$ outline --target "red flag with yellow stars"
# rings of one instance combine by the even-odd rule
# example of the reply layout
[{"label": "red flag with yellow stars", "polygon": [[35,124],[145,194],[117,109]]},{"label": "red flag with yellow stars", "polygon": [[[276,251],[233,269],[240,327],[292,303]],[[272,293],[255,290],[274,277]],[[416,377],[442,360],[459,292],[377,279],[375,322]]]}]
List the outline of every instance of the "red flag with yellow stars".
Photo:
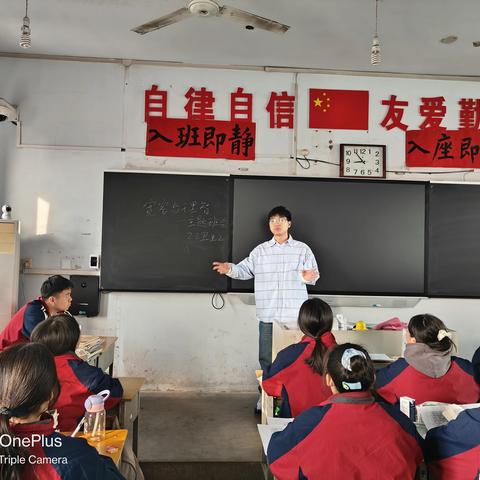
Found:
[{"label": "red flag with yellow stars", "polygon": [[368,130],[369,91],[359,90],[343,90],[321,89],[310,89],[309,108],[309,128],[334,129],[359,130]]}]

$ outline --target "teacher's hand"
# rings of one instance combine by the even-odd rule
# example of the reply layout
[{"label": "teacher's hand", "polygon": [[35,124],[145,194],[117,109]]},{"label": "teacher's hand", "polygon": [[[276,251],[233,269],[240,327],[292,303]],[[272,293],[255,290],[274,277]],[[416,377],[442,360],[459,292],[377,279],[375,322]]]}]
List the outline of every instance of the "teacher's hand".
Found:
[{"label": "teacher's hand", "polygon": [[213,270],[217,271],[218,273],[223,275],[228,273],[230,271],[231,267],[230,263],[228,262],[220,263],[222,262],[213,262]]},{"label": "teacher's hand", "polygon": [[303,278],[305,282],[310,282],[315,280],[318,279],[319,275],[318,270],[314,269],[311,269],[307,270],[302,270],[301,272],[302,278]]}]

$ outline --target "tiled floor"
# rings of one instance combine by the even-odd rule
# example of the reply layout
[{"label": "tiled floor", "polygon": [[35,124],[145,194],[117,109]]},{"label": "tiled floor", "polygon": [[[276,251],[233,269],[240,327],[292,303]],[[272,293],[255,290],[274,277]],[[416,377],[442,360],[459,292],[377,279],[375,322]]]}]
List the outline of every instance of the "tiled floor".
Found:
[{"label": "tiled floor", "polygon": [[139,457],[147,480],[163,480],[206,479],[211,480],[224,479],[255,480],[264,478],[261,465],[262,459],[262,448],[256,425],[261,419],[253,413],[258,393],[253,393],[220,393],[216,394],[184,393],[163,393],[142,395],[139,425]]}]

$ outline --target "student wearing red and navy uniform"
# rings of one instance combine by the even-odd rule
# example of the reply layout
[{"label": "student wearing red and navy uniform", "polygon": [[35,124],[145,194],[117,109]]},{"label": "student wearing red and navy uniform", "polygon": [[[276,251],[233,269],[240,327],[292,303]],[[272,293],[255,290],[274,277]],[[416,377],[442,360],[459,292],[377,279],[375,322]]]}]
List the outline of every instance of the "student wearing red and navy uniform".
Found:
[{"label": "student wearing red and navy uniform", "polygon": [[58,379],[61,387],[59,396],[54,405],[59,414],[58,424],[61,431],[73,431],[85,412],[84,403],[88,396],[99,393],[107,388],[110,392],[110,396],[106,402],[105,409],[110,409],[120,402],[123,394],[123,389],[118,379],[114,379],[99,368],[90,365],[75,354],[75,349],[80,336],[80,328],[77,321],[73,316],[65,314],[59,314],[45,320],[34,329],[31,336],[31,340],[45,345],[54,356]]},{"label": "student wearing red and navy uniform", "polygon": [[41,296],[23,306],[12,318],[6,327],[0,334],[0,351],[9,346],[21,342],[28,342],[31,334],[36,325],[43,321],[50,316],[67,311],[71,304],[71,291],[73,284],[67,279],[59,275],[55,275],[48,278],[41,286]]},{"label": "student wearing red and navy uniform", "polygon": [[280,417],[295,417],[305,410],[324,401],[331,396],[331,389],[325,385],[322,377],[323,363],[323,358],[328,348],[337,344],[331,332],[333,321],[333,315],[330,305],[318,298],[313,298],[305,301],[300,308],[298,319],[299,329],[305,334],[300,342],[289,346],[279,352],[274,362],[263,371],[262,380],[262,387],[267,394],[271,396],[282,397],[282,404],[280,412]]},{"label": "student wearing red and navy uniform", "polygon": [[[0,435],[5,438],[11,438],[12,442],[0,442],[0,480],[8,480],[120,480],[124,479],[110,458],[102,456],[84,440],[64,436],[54,432],[53,419],[45,413],[58,393],[58,384],[53,357],[45,346],[33,343],[23,343],[11,347],[0,352]],[[16,463],[11,465],[8,459],[20,460]],[[20,438],[24,448],[19,447]]]},{"label": "student wearing red and navy uniform", "polygon": [[417,434],[414,424],[394,406],[376,401],[371,392],[375,377],[374,366],[365,349],[357,345],[347,343],[335,346],[327,353],[325,379],[333,394],[328,400],[307,410],[294,419],[283,431],[272,434],[267,455],[270,469],[277,480],[369,479],[398,480],[413,479],[423,457],[421,437]]},{"label": "student wearing red and navy uniform", "polygon": [[425,454],[428,465],[430,476],[433,480],[477,480],[480,476],[480,408],[463,410],[457,417],[446,425],[429,430],[425,440],[426,449]]},{"label": "student wearing red and navy uniform", "polygon": [[404,358],[399,359],[388,366],[377,371],[376,387],[378,394],[391,403],[396,403],[402,395],[415,399],[417,404],[421,404],[427,401],[462,404],[475,403],[480,399],[480,387],[474,377],[474,370],[472,362],[452,355],[454,345],[451,339],[451,334],[440,319],[430,314],[424,314],[413,316],[408,325],[409,339],[405,349]]}]

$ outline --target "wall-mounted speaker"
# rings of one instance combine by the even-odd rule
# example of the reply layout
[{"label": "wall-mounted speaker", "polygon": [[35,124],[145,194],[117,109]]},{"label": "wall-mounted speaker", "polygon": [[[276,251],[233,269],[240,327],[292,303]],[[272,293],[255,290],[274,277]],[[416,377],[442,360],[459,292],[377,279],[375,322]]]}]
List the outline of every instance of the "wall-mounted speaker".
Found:
[{"label": "wall-mounted speaker", "polygon": [[73,284],[72,295],[72,303],[69,312],[73,315],[85,315],[88,317],[97,316],[99,312],[99,302],[100,298],[99,285],[99,277],[92,275],[71,275],[70,279]]}]

